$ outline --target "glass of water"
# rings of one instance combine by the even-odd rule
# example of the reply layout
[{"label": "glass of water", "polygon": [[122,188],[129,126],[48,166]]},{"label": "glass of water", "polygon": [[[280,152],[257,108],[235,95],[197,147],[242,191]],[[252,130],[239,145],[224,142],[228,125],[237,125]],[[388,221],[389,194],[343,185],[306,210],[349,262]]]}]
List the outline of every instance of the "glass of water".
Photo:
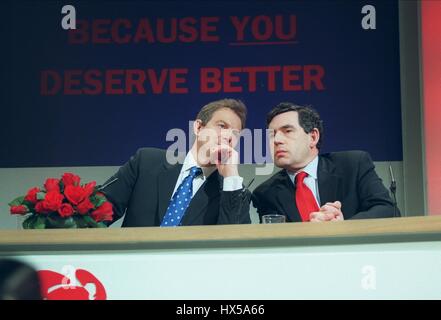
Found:
[{"label": "glass of water", "polygon": [[285,223],[286,221],[286,217],[285,215],[275,214],[271,214],[267,215],[263,215],[262,218],[262,224],[281,223]]}]

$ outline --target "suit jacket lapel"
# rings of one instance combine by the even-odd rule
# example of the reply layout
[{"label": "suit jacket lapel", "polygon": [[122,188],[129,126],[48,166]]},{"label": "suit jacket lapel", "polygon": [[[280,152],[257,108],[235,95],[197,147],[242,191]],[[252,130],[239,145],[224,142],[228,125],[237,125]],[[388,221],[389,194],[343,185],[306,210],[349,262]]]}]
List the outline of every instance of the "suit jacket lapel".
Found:
[{"label": "suit jacket lapel", "polygon": [[280,214],[284,214],[288,217],[288,221],[297,222],[302,221],[298,210],[295,201],[295,187],[290,178],[286,170],[280,172],[279,180],[280,178],[280,183],[276,183],[277,187],[275,191],[276,192],[276,196],[278,203],[278,207],[282,208],[283,212],[274,212]]},{"label": "suit jacket lapel", "polygon": [[334,173],[335,166],[327,158],[320,157],[318,167],[318,184],[321,206],[328,202],[333,202],[340,199],[337,198],[338,192],[342,177]]},{"label": "suit jacket lapel", "polygon": [[183,225],[191,225],[206,209],[209,203],[213,201],[220,196],[220,191],[222,187],[222,179],[217,170],[211,174],[200,188],[196,193],[192,199],[186,211],[181,223]]},{"label": "suit jacket lapel", "polygon": [[182,167],[182,164],[171,165],[167,163],[164,163],[164,171],[158,175],[158,213],[159,223],[161,223],[168,207],[171,198]]}]

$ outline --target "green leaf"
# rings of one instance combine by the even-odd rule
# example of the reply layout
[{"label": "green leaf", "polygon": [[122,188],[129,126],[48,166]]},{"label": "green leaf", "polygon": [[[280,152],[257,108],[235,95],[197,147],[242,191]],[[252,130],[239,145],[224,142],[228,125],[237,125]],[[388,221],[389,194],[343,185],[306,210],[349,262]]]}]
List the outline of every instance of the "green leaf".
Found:
[{"label": "green leaf", "polygon": [[67,218],[63,218],[58,216],[49,216],[47,217],[48,227],[55,228],[77,228],[77,225],[75,221],[72,217]]},{"label": "green leaf", "polygon": [[76,222],[78,228],[107,228],[107,226],[105,223],[101,222],[97,223],[93,218],[87,215],[81,216],[82,215],[77,215],[73,217]]},{"label": "green leaf", "polygon": [[103,204],[105,201],[106,203],[106,198],[102,196],[98,195],[96,195],[91,197],[90,196],[90,200],[93,205],[97,208]]},{"label": "green leaf", "polygon": [[98,222],[100,223],[97,223],[97,228],[107,228],[107,225],[102,222]]},{"label": "green leaf", "polygon": [[84,221],[86,222],[88,226],[94,228],[98,227],[98,224],[97,223],[92,217],[88,216],[82,216],[84,217]]},{"label": "green leaf", "polygon": [[70,218],[65,219],[64,227],[67,228],[77,228],[77,224],[76,223],[72,217],[68,217]]},{"label": "green leaf", "polygon": [[37,218],[35,215],[31,215],[25,219],[22,224],[24,230],[25,229],[32,229],[32,227]]},{"label": "green leaf", "polygon": [[10,205],[8,206],[15,206],[22,205],[24,200],[25,196],[21,196],[16,198],[8,204]]},{"label": "green leaf", "polygon": [[46,218],[42,216],[37,216],[37,217],[33,225],[33,229],[45,229],[46,225],[45,220],[46,222]]},{"label": "green leaf", "polygon": [[84,216],[80,215],[74,215],[73,218],[77,226],[77,228],[86,228],[88,227],[88,223],[87,222],[84,218]]},{"label": "green leaf", "polygon": [[33,203],[30,201],[24,200],[22,204],[24,205],[31,210],[31,208],[34,208],[34,203]]}]

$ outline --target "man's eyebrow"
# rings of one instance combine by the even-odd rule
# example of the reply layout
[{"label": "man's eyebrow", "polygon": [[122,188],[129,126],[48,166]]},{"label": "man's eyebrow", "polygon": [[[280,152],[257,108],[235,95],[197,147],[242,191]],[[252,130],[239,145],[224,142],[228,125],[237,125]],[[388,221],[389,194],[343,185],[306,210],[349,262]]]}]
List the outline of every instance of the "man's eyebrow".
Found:
[{"label": "man's eyebrow", "polygon": [[[231,124],[228,122],[224,120],[220,119],[221,120],[218,120],[215,122],[216,124],[221,123],[225,124],[227,127],[232,128],[233,128],[232,124]],[[238,135],[239,134],[241,133],[243,129],[241,128],[239,129],[232,129],[233,131],[237,131]]]},{"label": "man's eyebrow", "polygon": [[295,129],[295,127],[293,125],[287,124],[285,125],[284,125],[276,129],[271,129],[270,127],[270,130],[274,130],[272,131],[283,129]]},{"label": "man's eyebrow", "polygon": [[229,126],[231,125],[227,122],[223,120],[217,120],[216,123],[223,123]]}]

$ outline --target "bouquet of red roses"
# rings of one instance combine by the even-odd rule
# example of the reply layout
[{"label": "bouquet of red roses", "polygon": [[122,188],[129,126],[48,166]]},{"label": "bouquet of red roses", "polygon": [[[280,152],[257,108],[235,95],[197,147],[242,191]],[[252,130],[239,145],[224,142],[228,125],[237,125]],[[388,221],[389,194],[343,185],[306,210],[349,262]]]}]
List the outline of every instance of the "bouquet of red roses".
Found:
[{"label": "bouquet of red roses", "polygon": [[23,223],[23,229],[65,228],[83,228],[106,227],[105,221],[111,221],[113,216],[112,204],[107,201],[103,193],[99,192],[95,181],[80,185],[80,177],[71,173],[64,173],[61,179],[49,178],[46,181],[43,188],[34,187],[30,189],[26,195],[18,197],[9,204],[11,214],[28,215]]}]

